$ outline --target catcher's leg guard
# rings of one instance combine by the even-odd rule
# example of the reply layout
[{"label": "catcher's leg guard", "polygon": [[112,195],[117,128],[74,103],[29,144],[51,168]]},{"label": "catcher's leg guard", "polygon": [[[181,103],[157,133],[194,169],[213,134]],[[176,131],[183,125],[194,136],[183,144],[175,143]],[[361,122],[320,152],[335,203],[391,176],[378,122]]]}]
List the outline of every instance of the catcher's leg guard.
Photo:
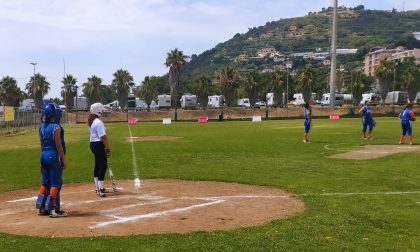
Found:
[{"label": "catcher's leg guard", "polygon": [[37,198],[36,203],[36,209],[44,209],[48,194],[48,188],[46,186],[42,185],[40,189],[40,193]]},{"label": "catcher's leg guard", "polygon": [[36,209],[44,209],[46,204],[47,198],[48,196],[44,194],[39,194],[36,201]]},{"label": "catcher's leg guard", "polygon": [[56,208],[57,204],[56,199],[58,192],[58,187],[51,187],[50,191],[50,195],[48,196],[46,201],[45,210],[51,212],[52,209]]}]

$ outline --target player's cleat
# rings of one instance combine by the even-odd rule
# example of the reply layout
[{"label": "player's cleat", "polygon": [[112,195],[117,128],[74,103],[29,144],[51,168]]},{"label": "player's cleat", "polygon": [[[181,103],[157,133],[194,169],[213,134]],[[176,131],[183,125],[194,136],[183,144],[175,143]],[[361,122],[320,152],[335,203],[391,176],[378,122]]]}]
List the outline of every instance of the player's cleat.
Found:
[{"label": "player's cleat", "polygon": [[105,188],[101,188],[100,191],[102,193],[110,193],[108,192],[110,191]]},{"label": "player's cleat", "polygon": [[399,143],[400,145],[404,143],[402,142],[401,140]]},{"label": "player's cleat", "polygon": [[48,216],[49,214],[49,212],[47,210],[43,209],[39,209],[39,211],[38,215],[41,216]]},{"label": "player's cleat", "polygon": [[413,145],[413,142],[408,143],[411,145]]},{"label": "player's cleat", "polygon": [[97,190],[97,193],[96,191],[97,196],[101,197],[105,197],[105,195],[101,190]]},{"label": "player's cleat", "polygon": [[309,141],[307,140],[303,140],[304,143],[309,143]]},{"label": "player's cleat", "polygon": [[68,216],[66,212],[64,211],[53,209],[49,215],[51,218],[66,217]]}]

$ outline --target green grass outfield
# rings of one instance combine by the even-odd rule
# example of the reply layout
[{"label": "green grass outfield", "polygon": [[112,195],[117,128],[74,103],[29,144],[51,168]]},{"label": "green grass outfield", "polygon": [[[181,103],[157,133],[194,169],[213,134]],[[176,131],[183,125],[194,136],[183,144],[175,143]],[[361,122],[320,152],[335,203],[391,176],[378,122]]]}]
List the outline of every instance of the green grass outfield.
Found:
[{"label": "green grass outfield", "polygon": [[[131,127],[133,136],[167,135],[184,137],[176,141],[158,142],[138,142],[134,144],[141,178],[173,178],[187,180],[204,180],[233,182],[276,187],[301,195],[306,207],[304,212],[284,220],[275,220],[265,225],[228,231],[202,232],[183,234],[139,235],[120,237],[44,238],[12,235],[0,233],[0,251],[154,251],[158,250],[223,251],[420,251],[420,193],[400,194],[382,194],[382,192],[411,192],[420,191],[420,153],[403,153],[372,160],[360,161],[331,159],[327,156],[358,148],[367,144],[397,144],[400,133],[400,126],[398,118],[377,118],[377,128],[374,132],[374,140],[361,140],[361,119],[342,119],[338,121],[315,120],[310,136],[310,144],[302,144],[303,120],[265,121],[260,123],[242,122],[212,122],[205,124],[186,122],[163,125],[159,123],[141,123]],[[0,137],[0,192],[40,186],[39,149],[36,130],[27,134],[9,137]],[[65,183],[92,182],[93,158],[89,149],[87,125],[65,125],[68,153],[68,167],[63,176]],[[106,124],[112,147],[111,159],[113,171],[118,179],[133,179],[133,172],[131,155],[131,144],[126,141],[129,134],[127,124]],[[413,124],[414,140],[420,143],[420,122]],[[333,195],[328,196],[324,193],[350,193],[354,192],[379,194]],[[327,143],[332,150],[324,149]]]}]

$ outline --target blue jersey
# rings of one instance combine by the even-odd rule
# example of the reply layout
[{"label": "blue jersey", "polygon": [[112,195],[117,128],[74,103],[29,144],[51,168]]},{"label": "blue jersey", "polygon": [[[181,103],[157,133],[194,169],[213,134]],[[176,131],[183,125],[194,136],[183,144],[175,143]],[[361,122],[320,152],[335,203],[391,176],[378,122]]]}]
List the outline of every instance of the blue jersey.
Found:
[{"label": "blue jersey", "polygon": [[405,108],[400,114],[399,116],[402,122],[403,121],[407,122],[411,119],[409,118],[414,118],[414,113],[411,109],[407,108]]},{"label": "blue jersey", "polygon": [[362,112],[362,119],[365,121],[372,121],[373,118],[372,117],[371,109],[367,106],[364,106]]},{"label": "blue jersey", "polygon": [[313,111],[309,108],[305,108],[304,113],[304,120],[306,121],[310,121],[311,117],[311,112]]},{"label": "blue jersey", "polygon": [[42,151],[51,150],[57,151],[54,140],[54,131],[60,128],[59,124],[53,123],[42,123],[39,128],[39,135],[41,142],[42,147]]}]

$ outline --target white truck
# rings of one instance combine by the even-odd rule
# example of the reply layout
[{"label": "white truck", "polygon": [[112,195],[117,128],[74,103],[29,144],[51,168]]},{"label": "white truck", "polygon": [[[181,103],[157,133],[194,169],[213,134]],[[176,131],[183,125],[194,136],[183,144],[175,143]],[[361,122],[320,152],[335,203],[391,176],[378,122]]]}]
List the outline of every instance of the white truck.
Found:
[{"label": "white truck", "polygon": [[35,103],[33,99],[24,99],[21,103],[18,109],[18,110],[23,111],[27,111],[34,110],[35,108]]},{"label": "white truck", "polygon": [[[335,106],[339,106],[341,107],[344,103],[344,95],[342,94],[336,93],[335,96],[335,100],[334,104]],[[322,95],[321,102],[321,106],[329,106],[330,104],[330,93],[325,93]]]},{"label": "white truck", "polygon": [[380,95],[375,93],[364,93],[366,94],[362,94],[362,99],[360,103],[362,105],[364,105],[366,101],[371,105],[379,105],[380,103]]},{"label": "white truck", "polygon": [[250,103],[249,98],[241,98],[240,100],[239,98],[237,102],[239,107],[251,108],[249,107],[251,107]]},{"label": "white truck", "polygon": [[180,100],[181,104],[181,107],[184,109],[195,109],[197,106],[197,99],[196,95],[188,94],[183,94]]},{"label": "white truck", "polygon": [[163,95],[158,95],[158,108],[161,109],[166,109],[171,108],[171,95],[161,94]]},{"label": "white truck", "polygon": [[208,105],[206,105],[210,108],[218,108],[222,106],[223,98],[223,96],[221,95],[215,95],[211,96],[208,96]]}]

